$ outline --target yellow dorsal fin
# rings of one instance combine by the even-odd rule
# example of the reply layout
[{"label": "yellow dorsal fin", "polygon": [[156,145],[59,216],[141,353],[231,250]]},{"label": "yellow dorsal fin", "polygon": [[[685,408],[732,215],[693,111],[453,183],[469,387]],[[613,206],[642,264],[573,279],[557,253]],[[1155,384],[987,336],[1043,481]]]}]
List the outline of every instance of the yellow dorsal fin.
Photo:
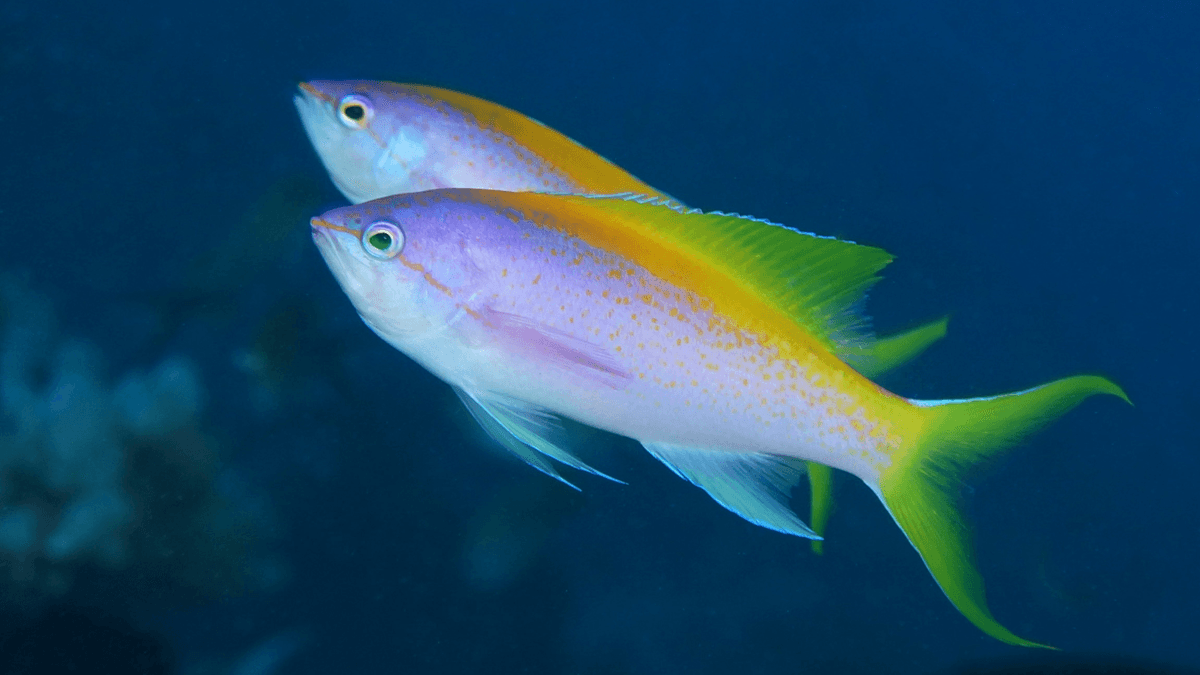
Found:
[{"label": "yellow dorsal fin", "polygon": [[637,224],[666,243],[726,274],[802,326],[836,355],[857,351],[871,338],[870,325],[860,311],[867,290],[880,279],[876,274],[893,259],[881,249],[799,231],[769,221],[732,214],[685,209],[665,200],[640,197],[608,198],[584,198],[599,210]]},{"label": "yellow dorsal fin", "polygon": [[748,305],[767,305],[805,329],[808,335],[840,358],[863,349],[871,340],[869,323],[858,311],[867,289],[879,279],[876,273],[893,258],[881,249],[802,232],[763,220],[731,214],[686,209],[666,199],[630,195],[598,197],[497,192],[477,190],[463,197],[513,209],[543,226],[559,229],[643,266],[653,274],[719,303],[721,312],[759,326],[766,318]]},{"label": "yellow dorsal fin", "polygon": [[431,107],[441,103],[473,118],[481,128],[507,136],[541,157],[580,185],[580,192],[603,194],[630,192],[660,196],[659,192],[601,156],[568,137],[534,119],[495,103],[455,91],[422,85],[402,84],[397,87],[413,90],[416,94],[429,98]]}]

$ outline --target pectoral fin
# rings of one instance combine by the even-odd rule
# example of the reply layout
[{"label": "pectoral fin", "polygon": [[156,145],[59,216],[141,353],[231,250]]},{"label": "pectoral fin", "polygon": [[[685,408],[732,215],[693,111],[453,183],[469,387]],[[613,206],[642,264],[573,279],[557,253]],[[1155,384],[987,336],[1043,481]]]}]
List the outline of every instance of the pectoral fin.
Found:
[{"label": "pectoral fin", "polygon": [[629,376],[620,366],[612,355],[602,348],[572,335],[521,316],[496,310],[489,309],[482,313],[485,324],[491,328],[496,339],[504,343],[508,351],[521,354],[537,364],[556,368],[606,387],[619,387]]},{"label": "pectoral fin", "polygon": [[687,448],[667,444],[642,442],[646,450],[673,470],[676,474],[703,489],[721,505],[752,523],[784,533],[812,539],[822,538],[799,518],[789,506],[791,491],[806,475],[805,462],[799,459],[756,453],[741,453]]},{"label": "pectoral fin", "polygon": [[561,476],[547,458],[551,458],[574,468],[617,482],[622,482],[591,467],[564,448],[554,438],[561,430],[556,416],[521,401],[469,392],[458,387],[454,387],[455,392],[489,435],[512,453],[532,466],[572,487],[578,488]]}]

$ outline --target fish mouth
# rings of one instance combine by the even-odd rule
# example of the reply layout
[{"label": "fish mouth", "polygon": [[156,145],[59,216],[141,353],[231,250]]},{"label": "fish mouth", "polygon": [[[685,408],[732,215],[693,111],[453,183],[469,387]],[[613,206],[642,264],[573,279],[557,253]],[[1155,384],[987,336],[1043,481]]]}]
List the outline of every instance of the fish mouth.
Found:
[{"label": "fish mouth", "polygon": [[319,154],[324,147],[332,142],[331,127],[328,123],[329,109],[322,101],[303,92],[295,95],[293,101],[298,113],[302,125],[307,135]]},{"label": "fish mouth", "polygon": [[298,85],[299,90],[292,99],[306,131],[315,144],[318,140],[327,142],[332,136],[329,123],[335,106],[331,98],[311,85],[303,82]]},{"label": "fish mouth", "polygon": [[[320,217],[310,219],[311,235],[314,243],[329,267],[339,278],[347,274],[354,276],[362,268],[369,267],[369,263],[354,253],[360,249],[358,232],[349,228],[332,223]],[[347,235],[342,237],[339,233]]]},{"label": "fish mouth", "polygon": [[311,236],[314,242],[319,244],[324,239],[330,236],[323,227],[317,225],[310,220],[310,230]]}]

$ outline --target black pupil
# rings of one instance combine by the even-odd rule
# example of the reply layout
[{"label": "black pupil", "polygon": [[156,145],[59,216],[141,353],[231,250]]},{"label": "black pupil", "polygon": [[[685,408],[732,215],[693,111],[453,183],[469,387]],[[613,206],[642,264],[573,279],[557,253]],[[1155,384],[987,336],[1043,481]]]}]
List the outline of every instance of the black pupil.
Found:
[{"label": "black pupil", "polygon": [[378,232],[369,236],[369,241],[371,245],[381,251],[386,250],[391,245],[392,241],[391,235],[385,232]]},{"label": "black pupil", "polygon": [[346,117],[352,120],[357,121],[361,120],[365,115],[365,111],[362,105],[356,104],[346,105],[344,109],[344,113]]}]

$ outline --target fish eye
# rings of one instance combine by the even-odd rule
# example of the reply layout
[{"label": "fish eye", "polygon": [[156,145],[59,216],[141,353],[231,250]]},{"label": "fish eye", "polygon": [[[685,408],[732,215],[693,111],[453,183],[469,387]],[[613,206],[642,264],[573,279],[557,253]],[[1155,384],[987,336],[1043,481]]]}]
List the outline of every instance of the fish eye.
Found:
[{"label": "fish eye", "polygon": [[352,94],[341,99],[338,107],[339,119],[344,126],[356,130],[365,128],[369,123],[373,115],[373,109],[369,100],[360,95]]},{"label": "fish eye", "polygon": [[368,254],[376,259],[385,260],[393,258],[400,253],[404,245],[404,235],[401,229],[394,224],[386,221],[377,221],[364,228],[361,239],[363,247]]}]

